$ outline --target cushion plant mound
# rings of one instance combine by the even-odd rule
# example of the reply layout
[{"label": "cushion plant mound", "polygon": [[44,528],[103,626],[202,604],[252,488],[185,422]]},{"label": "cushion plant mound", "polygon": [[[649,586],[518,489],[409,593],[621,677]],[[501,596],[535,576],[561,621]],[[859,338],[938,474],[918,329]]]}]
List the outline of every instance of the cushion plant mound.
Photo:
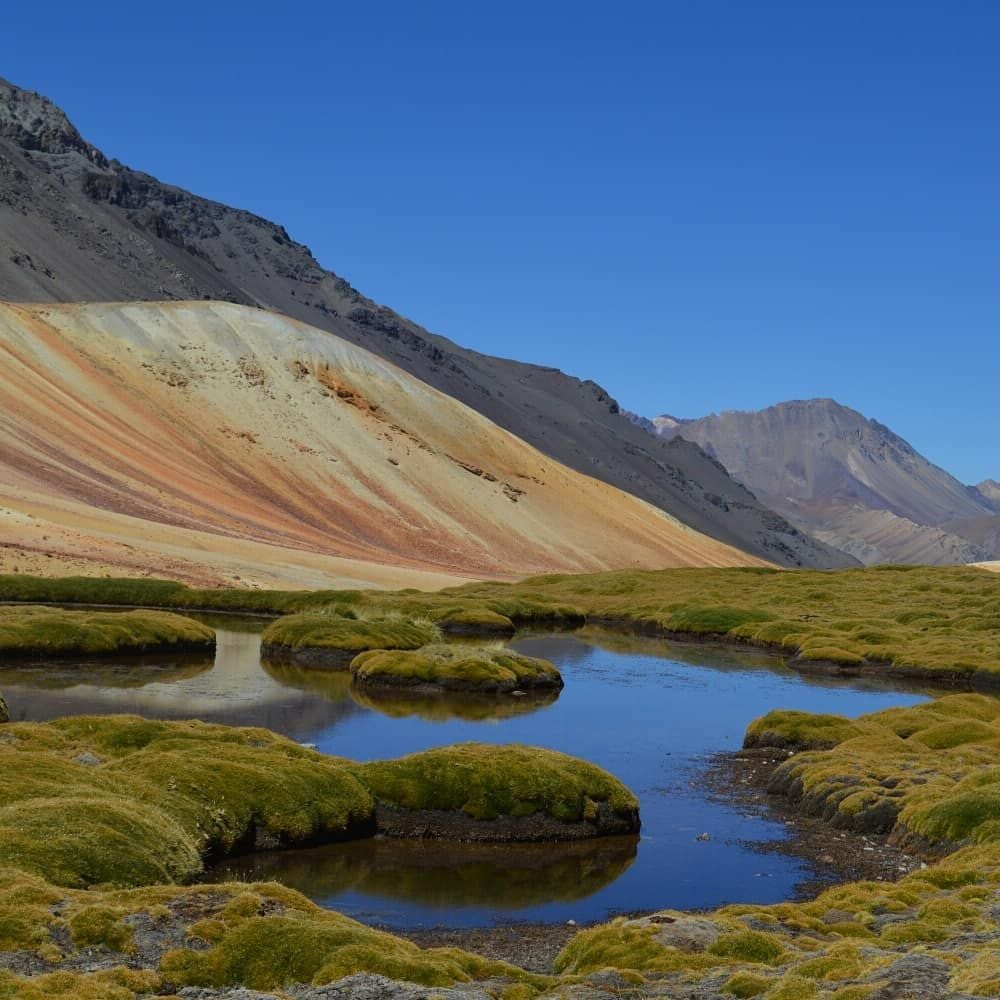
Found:
[{"label": "cushion plant mound", "polygon": [[432,644],[411,652],[378,650],[361,653],[350,663],[353,681],[360,686],[382,686],[425,690],[488,693],[509,693],[516,690],[557,690],[562,688],[563,680],[557,668],[549,661],[520,654],[508,649],[483,646]]},{"label": "cushion plant mound", "polygon": [[377,799],[376,819],[381,832],[397,836],[435,836],[458,840],[566,840],[605,835],[637,833],[639,826],[638,801],[626,786],[598,766],[551,750],[523,746],[468,743],[421,752],[400,759],[359,764],[354,771]]},{"label": "cushion plant mound", "polygon": [[0,748],[0,852],[7,863],[61,885],[84,886],[99,884],[130,885],[189,880],[201,871],[204,859],[249,848],[329,841],[374,832],[373,799],[342,762],[311,751],[265,730],[182,723],[154,722],[130,716],[68,718],[49,724],[8,724]]},{"label": "cushion plant mound", "polygon": [[213,988],[246,987],[270,992],[295,983],[323,985],[363,971],[436,988],[492,977],[543,987],[550,977],[536,976],[515,967],[450,948],[423,949],[399,937],[366,927],[344,916],[321,909],[296,892],[276,884],[226,884],[183,887],[159,885],[125,891],[58,889],[38,878],[7,868],[0,875],[0,948],[22,952],[34,974],[24,978],[0,969],[0,996],[30,1000],[125,1000],[176,993],[178,987]]},{"label": "cushion plant mound", "polygon": [[[806,810],[826,817],[837,825],[865,833],[888,833],[895,842],[941,853],[962,844],[1000,839],[1000,766],[996,763],[1000,742],[1000,699],[981,694],[960,694],[904,709],[895,708],[867,715],[854,722],[834,716],[807,716],[795,722],[798,735],[810,733],[809,718],[817,721],[813,733],[826,735],[835,748],[797,753],[778,767],[771,780],[771,790],[798,799]],[[787,728],[770,723],[759,731],[762,739],[777,731],[772,744],[784,746]]]},{"label": "cushion plant mound", "polygon": [[436,621],[443,631],[455,634],[480,635],[511,635],[516,630],[513,621],[507,616],[486,608],[469,608],[450,612]]},{"label": "cushion plant mound", "polygon": [[428,620],[408,618],[397,614],[368,618],[325,612],[306,612],[280,618],[265,629],[262,635],[262,653],[265,658],[279,661],[290,661],[310,666],[346,669],[355,655],[366,650],[379,649],[413,650],[433,642],[438,636],[438,628]]},{"label": "cushion plant mound", "polygon": [[97,611],[73,611],[37,606],[0,606],[0,658],[35,658],[91,656],[121,653],[144,653],[162,651],[207,650],[215,647],[214,629],[192,619],[169,612],[146,610],[119,612]]}]

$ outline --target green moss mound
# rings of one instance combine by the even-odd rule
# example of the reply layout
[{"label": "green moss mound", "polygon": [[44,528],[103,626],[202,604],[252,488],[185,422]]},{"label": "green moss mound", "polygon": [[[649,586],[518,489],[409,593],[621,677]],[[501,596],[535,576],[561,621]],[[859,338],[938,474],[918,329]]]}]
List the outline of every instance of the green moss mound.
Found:
[{"label": "green moss mound", "polygon": [[254,847],[273,847],[327,841],[374,831],[374,804],[371,795],[345,765],[264,730],[231,728],[194,723],[153,722],[135,717],[75,717],[50,724],[9,724],[0,748],[0,850],[6,862],[63,886],[130,885],[188,881],[199,873],[208,857]]},{"label": "green moss mound", "polygon": [[549,661],[517,653],[508,649],[480,646],[433,644],[412,652],[379,650],[361,653],[352,660],[350,668],[354,682],[362,686],[380,686],[402,688],[420,688],[450,691],[488,693],[509,693],[516,690],[561,689],[563,681],[557,668]]},{"label": "green moss mound", "polygon": [[515,625],[508,616],[486,608],[471,608],[451,611],[436,619],[437,623],[443,631],[457,634],[480,635],[509,635],[514,633]]},{"label": "green moss mound", "polygon": [[262,634],[262,649],[265,657],[274,658],[286,657],[310,665],[338,665],[346,667],[355,654],[368,650],[413,650],[434,642],[438,636],[438,628],[428,620],[413,619],[397,614],[368,618],[349,616],[334,612],[308,612],[284,617],[269,625]]},{"label": "green moss mound", "polygon": [[194,620],[168,612],[146,610],[121,612],[91,611],[71,611],[47,607],[25,606],[0,606],[0,655],[9,658],[53,658],[180,650],[210,650],[215,646],[215,630]]},{"label": "green moss mound", "polygon": [[775,710],[753,721],[746,730],[744,747],[767,746],[779,748],[810,749],[827,749],[862,733],[864,728],[852,720],[836,715],[811,713],[793,710]]},{"label": "green moss mound", "polygon": [[356,772],[378,801],[404,810],[441,810],[460,813],[474,820],[492,820],[502,817],[527,817],[540,813],[565,824],[595,819],[602,805],[618,816],[636,818],[639,803],[627,787],[607,772],[597,766],[554,751],[522,746],[469,743],[415,754],[396,760],[357,765]]}]

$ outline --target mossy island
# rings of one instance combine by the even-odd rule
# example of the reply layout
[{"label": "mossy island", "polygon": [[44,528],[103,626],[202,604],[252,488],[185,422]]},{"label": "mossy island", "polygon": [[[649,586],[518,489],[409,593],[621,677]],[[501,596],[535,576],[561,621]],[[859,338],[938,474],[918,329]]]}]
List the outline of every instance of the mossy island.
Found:
[{"label": "mossy island", "polygon": [[434,642],[439,636],[439,630],[430,620],[409,617],[394,611],[383,614],[362,615],[349,608],[345,610],[333,609],[298,613],[280,618],[265,629],[262,635],[262,658],[273,662],[290,663],[325,669],[348,669],[353,658],[359,653],[370,650],[414,650]]},{"label": "mossy island", "polygon": [[64,609],[30,606],[0,606],[0,659],[15,660],[59,659],[168,652],[208,652],[215,648],[215,633],[213,629],[193,619],[170,612],[153,610],[109,611]]},{"label": "mossy island", "polygon": [[[5,864],[60,885],[81,888],[96,884],[126,886],[191,881],[213,860],[255,850],[295,847],[373,836],[379,823],[376,808],[432,811],[444,831],[448,814],[453,814],[460,831],[471,820],[469,839],[515,840],[566,839],[623,831],[616,818],[626,816],[638,827],[638,804],[629,790],[603,769],[549,750],[477,744],[437,750],[400,759],[360,764],[322,754],[263,729],[229,727],[196,722],[157,722],[134,716],[80,716],[43,723],[8,723],[0,743],[0,847]],[[397,823],[380,824],[396,835],[412,835]],[[537,815],[546,818],[543,826],[514,822]],[[490,836],[474,836],[479,821]]]},{"label": "mossy island", "polygon": [[373,762],[356,766],[354,772],[375,797],[378,831],[391,836],[428,837],[466,841],[531,841],[587,839],[593,837],[638,833],[640,826],[638,802],[633,793],[612,775],[595,765],[554,751],[512,744],[503,746],[469,743],[414,754],[395,760]]},{"label": "mossy island", "polygon": [[563,679],[555,665],[545,659],[528,656],[502,647],[475,645],[452,645],[437,643],[412,651],[390,650],[374,650],[361,653],[352,660],[350,668],[354,684],[364,688],[391,688],[423,693],[451,692],[496,695],[519,693],[557,691],[563,687]]}]

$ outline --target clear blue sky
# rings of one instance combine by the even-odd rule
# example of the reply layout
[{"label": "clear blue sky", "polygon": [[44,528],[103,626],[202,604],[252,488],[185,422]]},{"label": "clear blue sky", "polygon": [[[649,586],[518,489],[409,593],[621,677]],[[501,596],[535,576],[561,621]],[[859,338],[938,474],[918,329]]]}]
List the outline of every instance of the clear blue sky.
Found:
[{"label": "clear blue sky", "polygon": [[789,398],[831,396],[887,423],[966,482],[1000,474],[1000,336],[1000,4],[991,0],[787,2],[535,3],[366,3],[58,3],[5,7],[0,75],[54,98],[93,142],[124,162],[201,193],[272,217],[361,290],[436,331],[479,350],[550,364],[603,383],[628,409],[693,416],[725,408],[756,408]]}]

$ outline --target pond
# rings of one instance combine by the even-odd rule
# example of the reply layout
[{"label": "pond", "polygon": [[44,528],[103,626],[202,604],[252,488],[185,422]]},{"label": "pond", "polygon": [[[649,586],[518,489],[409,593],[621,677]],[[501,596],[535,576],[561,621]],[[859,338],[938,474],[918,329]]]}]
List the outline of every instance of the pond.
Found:
[{"label": "pond", "polygon": [[567,845],[461,845],[384,839],[233,859],[213,872],[211,878],[275,879],[299,890],[322,905],[369,922],[402,929],[436,925],[485,926],[498,921],[594,921],[619,913],[667,907],[708,908],[731,902],[768,902],[788,898],[798,884],[824,874],[791,856],[761,849],[788,836],[783,824],[712,799],[702,779],[710,754],[739,747],[748,721],[776,707],[856,715],[923,699],[923,693],[866,679],[804,678],[770,655],[591,631],[519,637],[510,644],[525,653],[546,657],[558,665],[567,684],[557,699],[507,699],[498,714],[485,702],[355,698],[346,674],[259,663],[259,622],[219,619],[216,658],[160,657],[125,664],[49,665],[0,670],[0,684],[15,719],[48,719],[69,714],[127,712],[158,718],[196,718],[229,724],[265,726],[329,753],[360,760],[391,757],[459,741],[514,742],[547,747],[585,758],[612,771],[640,796],[642,837],[614,838]]}]

